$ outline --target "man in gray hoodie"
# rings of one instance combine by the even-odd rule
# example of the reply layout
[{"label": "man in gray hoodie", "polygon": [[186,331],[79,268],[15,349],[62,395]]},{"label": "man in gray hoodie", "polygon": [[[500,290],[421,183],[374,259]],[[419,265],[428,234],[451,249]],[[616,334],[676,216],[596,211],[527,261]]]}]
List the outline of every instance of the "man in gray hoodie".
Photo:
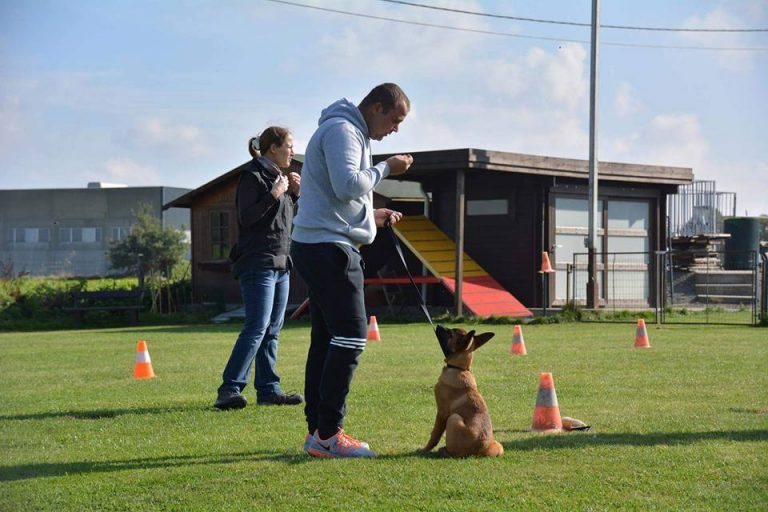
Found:
[{"label": "man in gray hoodie", "polygon": [[322,112],[317,129],[307,145],[302,172],[302,195],[293,224],[291,255],[295,268],[308,285],[312,326],[305,376],[305,413],[308,429],[303,451],[315,457],[375,457],[368,445],[345,434],[343,428],[347,397],[353,375],[367,340],[367,323],[363,292],[363,262],[358,248],[374,241],[377,227],[397,222],[402,215],[390,209],[373,209],[373,189],[384,177],[405,174],[414,159],[409,155],[396,155],[373,166],[370,139],[380,140],[397,130],[410,111],[410,101],[400,87],[390,82],[375,87],[357,107],[347,99],[337,100]]}]

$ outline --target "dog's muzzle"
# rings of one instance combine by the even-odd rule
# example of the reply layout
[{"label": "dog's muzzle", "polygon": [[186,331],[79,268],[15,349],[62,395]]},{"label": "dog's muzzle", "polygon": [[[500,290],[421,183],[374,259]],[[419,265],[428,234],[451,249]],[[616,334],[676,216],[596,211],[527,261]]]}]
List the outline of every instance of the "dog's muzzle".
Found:
[{"label": "dog's muzzle", "polygon": [[449,342],[451,334],[450,330],[438,324],[435,328],[435,333],[439,343],[442,351],[445,357],[448,357],[450,354]]}]

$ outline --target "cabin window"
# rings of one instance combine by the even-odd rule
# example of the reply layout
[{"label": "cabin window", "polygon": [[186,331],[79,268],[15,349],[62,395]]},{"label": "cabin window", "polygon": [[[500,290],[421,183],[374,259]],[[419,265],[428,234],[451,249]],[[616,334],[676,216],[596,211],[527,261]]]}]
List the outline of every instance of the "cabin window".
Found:
[{"label": "cabin window", "polygon": [[506,199],[492,199],[488,200],[467,200],[467,215],[470,216],[493,215],[507,215],[509,210],[509,201]]},{"label": "cabin window", "polygon": [[228,258],[230,249],[229,242],[229,212],[211,212],[210,217],[210,222],[211,258],[215,260],[222,260]]},{"label": "cabin window", "polygon": [[[598,200],[597,231],[596,249],[597,253],[597,276],[601,299],[628,306],[647,305],[650,288],[649,266],[651,205],[649,200],[608,198]],[[556,300],[565,301],[567,293],[566,266],[574,262],[574,254],[578,255],[575,262],[572,297],[580,301],[586,300],[587,259],[585,241],[588,234],[588,199],[584,197],[568,196],[557,196],[555,200],[555,245],[550,256],[556,271]]]}]

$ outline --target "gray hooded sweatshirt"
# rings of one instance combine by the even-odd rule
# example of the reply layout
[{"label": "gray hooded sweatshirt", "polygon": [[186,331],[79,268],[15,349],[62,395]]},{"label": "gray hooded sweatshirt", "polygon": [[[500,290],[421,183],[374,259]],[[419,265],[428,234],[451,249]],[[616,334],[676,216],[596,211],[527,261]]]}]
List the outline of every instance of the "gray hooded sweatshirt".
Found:
[{"label": "gray hooded sweatshirt", "polygon": [[297,214],[294,218],[292,240],[303,243],[345,243],[356,247],[372,243],[376,234],[373,204],[373,189],[383,179],[389,175],[389,166],[385,161],[373,166],[367,125],[358,107],[346,98],[335,102],[322,111],[318,128],[308,143],[301,175],[301,195]]}]

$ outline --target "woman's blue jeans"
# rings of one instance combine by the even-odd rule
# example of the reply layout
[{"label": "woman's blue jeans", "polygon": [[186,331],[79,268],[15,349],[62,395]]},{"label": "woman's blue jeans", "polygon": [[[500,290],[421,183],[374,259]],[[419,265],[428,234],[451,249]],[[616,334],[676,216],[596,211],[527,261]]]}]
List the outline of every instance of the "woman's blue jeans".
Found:
[{"label": "woman's blue jeans", "polygon": [[239,277],[241,293],[245,308],[245,323],[236,341],[223,374],[223,382],[218,391],[234,391],[241,392],[246,388],[252,363],[255,359],[255,372],[254,383],[257,394],[257,400],[281,392],[280,379],[276,372],[276,364],[279,334],[283,324],[289,291],[289,272],[269,269],[257,269],[244,272]]}]

